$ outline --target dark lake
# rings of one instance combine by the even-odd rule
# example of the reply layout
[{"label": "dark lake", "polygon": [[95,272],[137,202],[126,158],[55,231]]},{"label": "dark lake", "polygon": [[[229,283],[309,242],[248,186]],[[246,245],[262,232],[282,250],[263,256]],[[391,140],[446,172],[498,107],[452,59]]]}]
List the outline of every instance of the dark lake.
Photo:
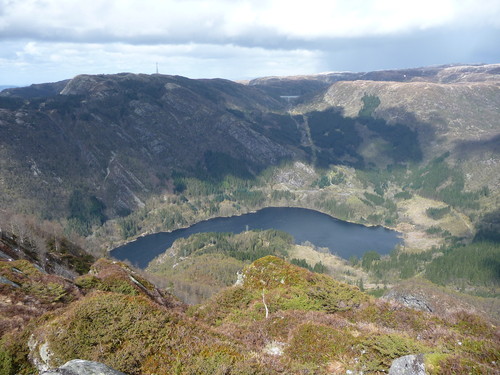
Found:
[{"label": "dark lake", "polygon": [[239,216],[215,218],[197,223],[188,228],[176,230],[171,232],[163,232],[147,235],[129,243],[112,250],[110,255],[119,260],[128,260],[137,267],[145,268],[151,260],[169,248],[176,239],[189,236],[196,233],[209,232],[224,232],[239,233],[246,230],[259,229],[275,229],[284,231],[293,235],[297,244],[308,241],[319,247],[328,247],[330,252],[346,259],[353,255],[360,257],[367,251],[374,250],[381,254],[388,254],[398,244],[402,242],[399,233],[382,227],[368,227],[343,221],[313,210],[298,208],[284,208],[270,207],[255,212]]}]

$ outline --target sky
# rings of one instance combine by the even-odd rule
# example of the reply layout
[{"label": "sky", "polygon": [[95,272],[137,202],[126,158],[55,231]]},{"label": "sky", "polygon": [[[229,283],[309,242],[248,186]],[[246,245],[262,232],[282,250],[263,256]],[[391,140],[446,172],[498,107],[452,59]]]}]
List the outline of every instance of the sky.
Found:
[{"label": "sky", "polygon": [[221,78],[241,80],[265,76],[299,75],[335,71],[367,71],[458,63],[500,63],[500,0],[228,0],[0,0],[0,85],[24,86],[33,83],[53,82],[71,78],[79,74],[110,74],[124,72],[153,74],[157,70],[162,74],[182,75],[192,78]]}]

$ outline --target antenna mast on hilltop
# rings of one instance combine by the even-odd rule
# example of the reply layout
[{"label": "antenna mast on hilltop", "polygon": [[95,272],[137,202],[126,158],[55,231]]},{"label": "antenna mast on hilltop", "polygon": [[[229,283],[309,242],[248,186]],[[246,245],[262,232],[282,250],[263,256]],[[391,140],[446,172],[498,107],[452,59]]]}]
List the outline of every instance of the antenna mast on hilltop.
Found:
[{"label": "antenna mast on hilltop", "polygon": [[156,62],[156,74],[159,74],[158,67],[158,62]]}]

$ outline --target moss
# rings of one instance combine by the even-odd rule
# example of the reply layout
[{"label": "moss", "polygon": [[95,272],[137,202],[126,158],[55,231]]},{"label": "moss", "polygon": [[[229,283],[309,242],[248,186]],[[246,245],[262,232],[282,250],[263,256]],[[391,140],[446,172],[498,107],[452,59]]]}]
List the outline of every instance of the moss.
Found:
[{"label": "moss", "polygon": [[67,301],[71,300],[71,297],[68,293],[64,286],[56,282],[39,282],[33,281],[23,287],[23,290],[29,295],[35,296],[42,301],[47,303]]},{"label": "moss", "polygon": [[234,312],[242,311],[246,310],[250,303],[255,298],[255,294],[241,286],[236,286],[224,290],[224,291],[216,295],[207,303],[203,305],[193,307],[188,310],[188,314],[205,320],[213,324],[220,324],[224,318]]},{"label": "moss", "polygon": [[259,322],[259,326],[263,326],[267,335],[274,340],[283,342],[288,340],[290,333],[300,322],[300,317],[293,313],[281,313],[283,314],[271,316],[268,320],[267,318],[264,322]]},{"label": "moss", "polygon": [[77,278],[76,283],[85,289],[93,289],[131,295],[138,295],[145,292],[152,291],[155,289],[154,285],[138,274],[124,263],[111,261],[107,259],[99,259],[91,268],[91,275],[87,275]]},{"label": "moss", "polygon": [[100,289],[102,288],[102,284],[101,282],[96,276],[92,275],[82,275],[84,276],[80,276],[75,279],[75,284],[79,287],[85,290]]},{"label": "moss", "polygon": [[480,336],[492,337],[493,331],[491,325],[479,316],[474,314],[468,313],[464,311],[455,314],[456,321],[453,325],[454,329],[463,334],[469,335]]},{"label": "moss", "polygon": [[14,370],[13,361],[11,353],[3,347],[3,346],[0,342],[0,375],[10,375],[15,373]]},{"label": "moss", "polygon": [[453,375],[458,374],[481,375],[493,375],[498,374],[498,369],[494,364],[489,366],[479,363],[468,358],[461,357],[460,355],[450,355],[441,359],[438,363],[439,375]]},{"label": "moss", "polygon": [[321,310],[332,312],[348,309],[357,306],[364,301],[368,300],[367,296],[356,288],[339,282],[326,275],[315,274],[300,267],[294,266],[276,257],[268,256],[257,261],[244,270],[245,279],[244,286],[251,289],[264,290],[278,290],[283,298],[279,308],[288,309]]},{"label": "moss", "polygon": [[267,289],[267,290],[287,285],[290,286],[292,285],[298,287],[306,285],[308,280],[312,280],[312,273],[302,268],[290,265],[282,259],[272,256],[267,256],[254,262],[244,270],[245,279],[244,280],[244,287],[252,289]]},{"label": "moss", "polygon": [[285,294],[283,291],[283,295],[286,295],[275,302],[277,304],[271,303],[271,306],[274,308],[278,307],[279,309],[286,310],[319,310],[322,308],[321,304],[317,301],[311,298],[306,294],[300,293],[300,291],[291,290],[290,293]]},{"label": "moss", "polygon": [[441,369],[439,364],[443,361],[448,357],[449,357],[449,354],[441,353],[432,353],[425,355],[424,359],[425,367],[429,375],[437,375],[442,374]]},{"label": "moss", "polygon": [[364,304],[361,308],[345,315],[353,322],[361,321],[375,324],[392,329],[402,330],[406,332],[420,332],[425,329],[429,329],[437,324],[442,324],[441,320],[435,317],[430,317],[422,312],[401,306],[395,306],[388,302],[380,300],[374,300],[372,303]]},{"label": "moss", "polygon": [[229,365],[242,356],[239,349],[230,341],[172,311],[165,309],[143,296],[134,296],[105,292],[95,292],[76,302],[63,314],[51,320],[36,330],[35,335],[47,342],[55,360],[51,365],[58,366],[73,358],[80,358],[102,362],[118,370],[131,374],[154,373],[158,374],[191,373],[189,369],[194,368],[204,359],[215,365]]},{"label": "moss", "polygon": [[24,375],[36,373],[36,370],[28,360],[29,350],[27,343],[28,339],[30,333],[28,329],[16,332],[12,332],[5,335],[0,339],[0,375],[11,375],[15,374]]},{"label": "moss", "polygon": [[492,363],[497,362],[500,358],[500,343],[496,341],[489,340],[484,338],[475,340],[475,339],[466,338],[462,341],[461,350],[471,356],[475,361],[479,362],[488,363]]},{"label": "moss", "polygon": [[0,262],[0,272],[5,273],[3,272],[17,273],[21,272],[25,276],[31,276],[40,275],[41,273],[32,263],[26,260],[16,260],[11,262]]},{"label": "moss", "polygon": [[411,354],[425,353],[430,349],[408,337],[397,334],[372,334],[361,340],[360,345],[362,349],[362,355],[360,358],[360,363],[363,370],[370,371],[386,371],[390,366],[393,360],[399,357]]},{"label": "moss", "polygon": [[[244,280],[243,286],[228,288],[201,306],[191,309],[191,313],[211,323],[222,324],[225,319],[234,322],[261,320],[266,317],[266,306],[270,314],[279,311],[293,310],[310,311],[321,311],[330,313],[348,310],[358,306],[370,298],[354,287],[338,282],[327,276],[310,272],[300,267],[292,265],[279,258],[272,256],[267,256],[256,261],[243,270]],[[264,306],[263,294],[265,302]]]},{"label": "moss", "polygon": [[346,331],[337,330],[330,327],[313,323],[306,323],[299,326],[295,332],[289,346],[286,348],[286,354],[293,359],[303,363],[309,363],[317,365],[322,365],[334,359],[343,357],[346,352],[350,351],[352,346],[356,344],[356,339]]}]

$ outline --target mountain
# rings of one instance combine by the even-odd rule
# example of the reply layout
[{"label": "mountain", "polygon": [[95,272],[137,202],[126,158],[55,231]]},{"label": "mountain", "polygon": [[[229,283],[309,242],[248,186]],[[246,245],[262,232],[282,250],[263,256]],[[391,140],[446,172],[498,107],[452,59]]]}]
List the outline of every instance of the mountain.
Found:
[{"label": "mountain", "polygon": [[271,94],[278,96],[302,96],[306,94],[313,93],[322,88],[325,89],[335,82],[344,81],[377,81],[400,82],[408,82],[421,81],[439,83],[450,83],[454,82],[498,80],[498,76],[500,68],[498,64],[485,65],[457,65],[447,65],[406,69],[384,70],[369,72],[330,72],[312,75],[308,75],[277,77],[262,77],[249,81],[247,84],[258,87]]},{"label": "mountain", "polygon": [[5,89],[12,88],[14,88],[18,86],[10,85],[0,85],[0,92]]},{"label": "mountain", "polygon": [[223,175],[229,173],[245,176],[256,173],[265,166],[296,155],[293,147],[286,147],[254,130],[250,121],[244,118],[243,111],[264,116],[270,127],[279,124],[279,116],[272,114],[283,110],[284,104],[261,93],[258,89],[246,87],[224,80],[198,81],[179,77],[122,74],[110,76],[80,76],[68,81],[7,90],[0,95],[1,141],[2,205],[12,204],[28,210],[35,207],[43,211],[43,216],[51,217],[58,211],[65,212],[72,193],[79,188],[85,196],[97,196],[109,209],[111,216],[139,207],[148,195],[168,188],[173,172],[207,174],[207,169]]},{"label": "mountain", "polygon": [[[482,298],[498,296],[499,152],[500,64],[467,66],[457,65],[361,73],[329,73],[312,76],[262,78],[243,84],[222,80],[193,80],[178,76],[121,74],[92,76],[83,75],[64,81],[3,90],[0,95],[0,374],[32,374],[58,367],[57,374],[84,363],[102,371],[112,369],[129,374],[294,374],[397,373],[396,363],[413,363],[430,374],[498,373],[498,298]],[[271,205],[307,207],[356,223],[390,226],[403,232],[404,245],[385,258],[368,251],[361,259],[339,260],[321,253],[313,246],[295,245],[290,235],[273,231],[198,235],[176,241],[171,249],[151,263],[147,272],[110,259],[100,259],[106,248],[144,233],[178,228],[209,217],[233,215]],[[365,287],[373,294],[386,294],[382,300],[362,292]],[[190,307],[171,293],[198,304]]]},{"label": "mountain", "polygon": [[[177,76],[120,74],[91,76],[83,75],[64,81],[3,90],[0,94],[0,203],[28,213],[37,212],[42,218],[79,217],[98,224],[109,218],[126,215],[144,204],[148,198],[166,191],[175,191],[177,176],[192,176],[206,180],[219,180],[228,175],[244,178],[253,178],[266,168],[286,160],[300,160],[325,168],[332,164],[348,165],[360,169],[398,164],[427,162],[447,151],[451,152],[450,162],[464,169],[466,189],[487,187],[493,191],[498,191],[498,109],[500,105],[500,65],[450,66],[362,73],[332,73],[310,76],[257,79],[246,85],[224,80],[193,80]],[[280,98],[287,95],[299,95],[299,98]],[[87,212],[78,212],[81,206],[87,206]]]}]

